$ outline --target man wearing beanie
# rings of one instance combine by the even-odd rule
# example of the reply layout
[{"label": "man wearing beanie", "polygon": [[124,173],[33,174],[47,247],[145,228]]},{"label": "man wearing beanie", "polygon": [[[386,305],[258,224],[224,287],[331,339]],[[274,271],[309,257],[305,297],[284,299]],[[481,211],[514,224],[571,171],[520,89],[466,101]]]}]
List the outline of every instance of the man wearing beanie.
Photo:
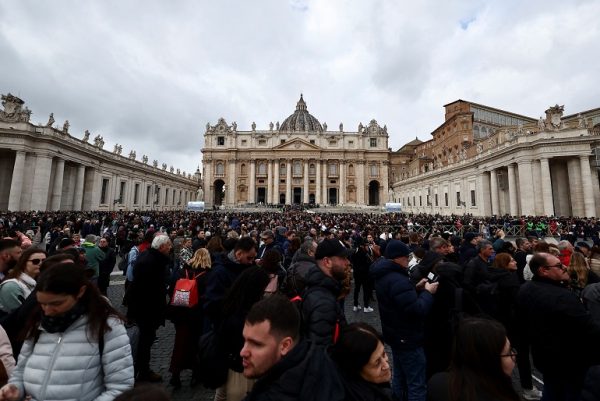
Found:
[{"label": "man wearing beanie", "polygon": [[386,247],[384,257],[375,262],[370,272],[375,281],[375,286],[381,319],[383,335],[386,343],[392,348],[393,366],[392,390],[394,399],[403,400],[406,392],[408,401],[426,401],[426,361],[423,348],[424,332],[424,321],[431,308],[433,301],[432,295],[436,292],[439,283],[431,283],[426,279],[422,279],[415,285],[411,283],[408,273],[408,257],[411,252],[408,246],[398,240],[390,240]]}]

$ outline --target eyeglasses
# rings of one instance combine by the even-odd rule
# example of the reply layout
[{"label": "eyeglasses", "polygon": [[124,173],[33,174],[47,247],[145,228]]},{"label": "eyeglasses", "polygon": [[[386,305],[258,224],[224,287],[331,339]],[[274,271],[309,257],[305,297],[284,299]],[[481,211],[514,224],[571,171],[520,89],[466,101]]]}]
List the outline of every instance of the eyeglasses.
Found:
[{"label": "eyeglasses", "polygon": [[504,357],[509,357],[514,361],[516,360],[517,352],[515,348],[511,348],[509,353],[507,354],[502,354],[499,356]]},{"label": "eyeglasses", "polygon": [[34,265],[38,265],[42,263],[45,259],[46,258],[40,259],[42,258],[37,258],[28,260],[30,262]]},{"label": "eyeglasses", "polygon": [[545,266],[545,267],[552,268],[552,267],[559,268],[562,270],[565,270],[565,268],[563,264],[562,263],[558,263],[554,265]]}]

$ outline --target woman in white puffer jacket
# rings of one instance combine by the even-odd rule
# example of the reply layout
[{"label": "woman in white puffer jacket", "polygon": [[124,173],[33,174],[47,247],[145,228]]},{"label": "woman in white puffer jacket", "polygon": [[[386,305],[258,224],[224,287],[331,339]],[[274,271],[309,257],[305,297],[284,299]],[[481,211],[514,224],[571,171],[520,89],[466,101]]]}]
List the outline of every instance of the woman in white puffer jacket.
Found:
[{"label": "woman in white puffer jacket", "polygon": [[86,278],[84,269],[72,263],[50,266],[40,274],[36,287],[36,295],[39,305],[32,315],[27,327],[27,338],[19,356],[18,363],[7,385],[0,389],[0,400],[19,400],[26,396],[34,400],[108,401],[134,386],[133,365],[128,335],[118,313]]}]

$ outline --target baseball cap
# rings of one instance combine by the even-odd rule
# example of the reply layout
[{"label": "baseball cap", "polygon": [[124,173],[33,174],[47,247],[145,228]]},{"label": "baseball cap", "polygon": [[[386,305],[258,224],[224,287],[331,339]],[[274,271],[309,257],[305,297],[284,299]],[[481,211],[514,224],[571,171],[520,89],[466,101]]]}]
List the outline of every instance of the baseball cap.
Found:
[{"label": "baseball cap", "polygon": [[335,239],[326,239],[319,243],[316,250],[315,255],[315,259],[318,260],[322,259],[326,257],[332,257],[336,256],[349,258],[353,251],[345,247],[339,240]]}]

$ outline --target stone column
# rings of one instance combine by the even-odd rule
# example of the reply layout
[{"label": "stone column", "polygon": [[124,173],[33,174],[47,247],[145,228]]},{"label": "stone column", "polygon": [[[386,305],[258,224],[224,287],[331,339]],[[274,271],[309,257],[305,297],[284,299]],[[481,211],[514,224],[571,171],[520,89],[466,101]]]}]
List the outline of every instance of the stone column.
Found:
[{"label": "stone column", "polygon": [[492,215],[499,215],[499,209],[498,188],[497,173],[495,169],[490,171],[490,176],[491,198],[491,203]]},{"label": "stone column", "polygon": [[304,168],[303,169],[303,203],[308,205],[309,201],[309,161],[304,159],[303,164]]},{"label": "stone column", "polygon": [[292,160],[287,158],[286,163],[286,196],[285,201],[286,199],[286,205],[291,205],[292,203]]},{"label": "stone column", "polygon": [[523,160],[518,163],[519,179],[519,184],[521,199],[521,214],[527,216],[535,214],[534,201],[533,187],[532,168],[532,160]]},{"label": "stone column", "polygon": [[8,211],[20,211],[20,202],[23,184],[24,169],[26,154],[24,151],[17,151],[16,153],[11,183],[8,206]]},{"label": "stone column", "polygon": [[274,190],[272,185],[273,181],[272,179],[273,173],[273,162],[269,160],[268,164],[267,177],[267,191],[266,202],[267,204],[271,203],[272,198],[272,194]]},{"label": "stone column", "polygon": [[[517,187],[515,171],[515,165],[511,163],[508,166],[509,200],[509,213],[513,216],[518,216],[518,208]],[[533,196],[533,188],[525,188],[521,187],[521,193],[526,192],[529,196]],[[521,173],[520,169],[518,173]]]},{"label": "stone column", "polygon": [[549,164],[549,160],[546,158],[540,158],[541,180],[542,194],[544,215],[549,216],[554,215],[554,205],[552,191],[552,183]]},{"label": "stone column", "polygon": [[31,210],[46,210],[48,202],[48,198],[50,182],[52,159],[49,155],[41,154],[37,154],[34,173],[32,189]]},{"label": "stone column", "polygon": [[479,176],[479,184],[476,191],[477,195],[478,207],[480,215],[487,216],[491,215],[490,192],[490,178],[488,172],[482,172]]},{"label": "stone column", "polygon": [[212,160],[208,159],[203,161],[204,176],[203,179],[204,183],[203,187],[205,206],[212,206],[214,203],[213,187],[214,179],[212,169]]},{"label": "stone column", "polygon": [[585,213],[581,176],[581,163],[575,158],[573,157],[568,160],[567,165],[569,181],[569,191],[571,199],[571,204],[572,216],[577,216],[582,217]]},{"label": "stone column", "polygon": [[362,159],[357,162],[357,203],[362,206],[366,206],[365,197],[365,163]]},{"label": "stone column", "polygon": [[328,204],[328,165],[326,160],[322,161],[323,166],[322,171],[323,176],[322,195],[323,193],[322,202],[324,204]]},{"label": "stone column", "polygon": [[589,156],[585,155],[581,155],[580,160],[581,178],[582,182],[585,217],[595,217],[595,204],[593,190],[592,178],[589,160]]},{"label": "stone column", "polygon": [[255,186],[256,182],[256,178],[255,173],[256,165],[255,160],[251,160],[250,163],[249,189],[248,198],[248,203],[252,204],[256,203],[255,199],[256,193],[255,195],[256,190]]},{"label": "stone column", "polygon": [[338,203],[343,206],[346,202],[346,180],[345,161],[340,159],[339,162],[339,196]]},{"label": "stone column", "polygon": [[227,203],[232,206],[236,206],[236,195],[237,191],[236,186],[236,160],[229,160],[228,185],[228,192],[227,190],[228,198]]},{"label": "stone column", "polygon": [[272,199],[271,203],[274,204],[278,204],[279,202],[279,161],[278,159],[273,161],[273,173],[272,177],[273,181],[273,188]]},{"label": "stone column", "polygon": [[317,205],[321,204],[322,200],[321,199],[322,185],[321,166],[321,162],[320,160],[316,160],[316,183],[315,198],[315,202]]},{"label": "stone column", "polygon": [[[380,166],[380,172],[382,179],[382,185],[383,193],[381,198],[380,196],[380,205],[385,205],[386,202],[390,202],[393,200],[388,199],[389,187],[389,178],[388,174],[389,164],[387,160],[384,160]],[[431,198],[430,201],[431,203]],[[426,201],[425,204],[426,206]]]},{"label": "stone column", "polygon": [[64,168],[65,160],[57,157],[55,174],[53,186],[51,205],[50,209],[54,211],[60,210],[60,208],[62,197],[63,184],[64,172]]},{"label": "stone column", "polygon": [[[76,177],[75,189],[74,193],[73,202],[73,210],[82,210],[83,192],[84,188],[85,170],[85,165],[78,165]],[[127,199],[122,199],[120,203],[124,204]],[[120,181],[117,188],[120,190]],[[125,194],[123,194],[124,198],[125,198]]]}]

